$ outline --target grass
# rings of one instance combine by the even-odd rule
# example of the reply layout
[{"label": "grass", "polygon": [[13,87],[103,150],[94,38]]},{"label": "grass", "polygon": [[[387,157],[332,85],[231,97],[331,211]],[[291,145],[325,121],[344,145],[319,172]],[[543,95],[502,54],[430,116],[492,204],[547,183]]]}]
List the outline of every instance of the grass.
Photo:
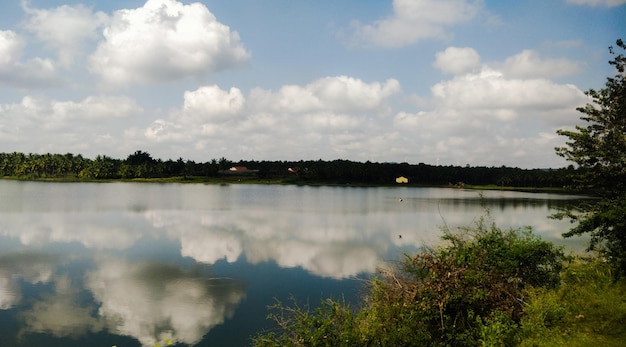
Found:
[{"label": "grass", "polygon": [[536,290],[529,291],[529,299],[525,309],[526,315],[522,322],[523,338],[521,346],[565,346],[569,347],[584,346],[624,346],[626,337],[626,280],[615,280],[608,264],[598,259],[587,260],[579,259],[571,263],[562,274],[562,284],[558,289],[550,291]]}]

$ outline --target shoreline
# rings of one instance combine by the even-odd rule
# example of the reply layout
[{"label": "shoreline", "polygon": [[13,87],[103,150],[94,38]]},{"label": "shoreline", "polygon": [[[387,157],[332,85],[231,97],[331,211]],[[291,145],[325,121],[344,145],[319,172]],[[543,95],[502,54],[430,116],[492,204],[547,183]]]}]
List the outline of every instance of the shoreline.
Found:
[{"label": "shoreline", "polygon": [[565,194],[585,195],[585,193],[566,188],[558,187],[523,187],[488,185],[476,185],[466,184],[461,187],[454,185],[432,185],[416,183],[402,184],[395,183],[385,184],[356,183],[348,182],[318,181],[296,180],[292,178],[286,179],[275,178],[269,179],[261,179],[257,177],[241,176],[226,176],[216,177],[194,176],[184,177],[180,176],[161,178],[129,178],[107,179],[95,179],[72,177],[45,177],[31,178],[23,177],[5,176],[0,179],[5,180],[43,182],[76,183],[104,183],[117,182],[140,183],[153,183],[166,184],[170,183],[183,184],[245,184],[278,185],[313,186],[346,187],[388,187],[439,188],[462,189],[482,191],[491,191],[495,190],[504,191],[513,191],[533,193],[542,193]]}]

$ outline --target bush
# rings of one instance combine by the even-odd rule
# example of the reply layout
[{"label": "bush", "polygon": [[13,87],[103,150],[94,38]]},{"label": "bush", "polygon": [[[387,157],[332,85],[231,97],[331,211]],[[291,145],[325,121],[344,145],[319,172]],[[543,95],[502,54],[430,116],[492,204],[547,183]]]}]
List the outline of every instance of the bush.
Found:
[{"label": "bush", "polygon": [[253,340],[256,346],[405,346],[409,345],[442,346],[512,345],[518,342],[518,328],[523,315],[526,288],[554,288],[560,283],[559,277],[565,257],[562,250],[532,234],[531,229],[515,230],[502,230],[496,227],[488,214],[472,226],[455,233],[444,229],[445,246],[426,250],[414,256],[407,255],[395,268],[380,271],[370,284],[361,309],[356,311],[336,301],[326,301],[312,313],[307,309],[277,305],[271,315],[280,330],[259,335]]}]

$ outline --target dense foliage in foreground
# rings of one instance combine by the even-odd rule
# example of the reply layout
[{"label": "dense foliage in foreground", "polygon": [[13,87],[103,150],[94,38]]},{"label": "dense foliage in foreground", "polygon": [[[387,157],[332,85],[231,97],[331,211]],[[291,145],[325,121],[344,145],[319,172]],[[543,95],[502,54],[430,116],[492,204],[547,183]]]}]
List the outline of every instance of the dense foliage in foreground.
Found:
[{"label": "dense foliage in foreground", "polygon": [[[456,185],[460,182],[471,185],[487,185],[517,187],[554,187],[561,188],[568,184],[569,176],[574,171],[573,167],[553,170],[512,168],[508,167],[437,166],[425,164],[358,162],[343,160],[325,161],[321,160],[295,161],[245,161],[233,162],[225,158],[213,159],[207,162],[197,162],[180,158],[176,160],[167,160],[155,159],[148,152],[137,151],[124,159],[115,159],[102,154],[93,159],[69,153],[65,154],[0,153],[0,177],[13,177],[25,179],[47,179],[90,180],[171,178],[176,177],[184,179],[201,178],[208,180],[218,177],[236,176],[264,180],[274,180],[288,183],[388,185],[395,184],[395,179],[400,176],[408,177],[409,185]],[[249,171],[232,173],[229,169],[234,166],[247,167]]]},{"label": "dense foliage in foreground", "polygon": [[563,265],[570,261],[560,248],[535,236],[530,230],[501,230],[486,218],[482,218],[472,227],[458,233],[444,232],[445,246],[426,250],[414,256],[407,256],[396,268],[382,271],[368,286],[367,293],[359,308],[353,308],[339,301],[328,299],[312,312],[306,307],[277,304],[270,315],[277,325],[277,329],[260,334],[253,339],[255,346],[513,346],[593,345],[597,343],[616,346],[626,334],[626,329],[622,323],[626,318],[626,284],[612,280],[610,270],[605,263],[597,262],[584,265],[574,262],[564,271]]}]

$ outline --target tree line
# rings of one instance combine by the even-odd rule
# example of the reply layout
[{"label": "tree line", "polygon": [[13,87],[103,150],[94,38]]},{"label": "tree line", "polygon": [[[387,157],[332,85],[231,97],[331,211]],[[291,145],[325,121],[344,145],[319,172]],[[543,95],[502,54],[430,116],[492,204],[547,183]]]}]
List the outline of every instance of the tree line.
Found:
[{"label": "tree line", "polygon": [[[148,152],[138,150],[123,159],[118,159],[103,155],[99,155],[92,159],[70,153],[62,154],[0,153],[0,176],[33,179],[57,178],[95,180],[106,179],[159,178],[217,177],[235,174],[255,176],[260,179],[275,180],[298,183],[314,183],[384,185],[395,184],[395,178],[402,176],[408,178],[410,185],[493,185],[513,187],[562,187],[568,185],[570,175],[576,170],[572,167],[557,169],[525,169],[509,167],[461,166],[439,166],[424,164],[365,162],[359,162],[347,160],[265,161],[245,160],[234,162],[223,157],[205,162],[197,162],[180,158],[173,160],[154,159]],[[233,166],[246,167],[250,171],[234,172],[229,170]]]}]

